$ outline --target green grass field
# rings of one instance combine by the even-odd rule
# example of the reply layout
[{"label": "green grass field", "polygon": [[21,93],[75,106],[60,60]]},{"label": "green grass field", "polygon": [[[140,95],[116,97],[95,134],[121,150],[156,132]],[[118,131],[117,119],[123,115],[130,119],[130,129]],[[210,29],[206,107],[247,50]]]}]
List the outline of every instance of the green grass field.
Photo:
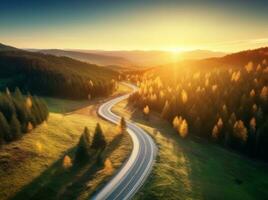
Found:
[{"label": "green grass field", "polygon": [[[0,200],[11,199],[47,199],[86,199],[96,191],[118,169],[128,156],[131,150],[132,145],[130,137],[126,134],[122,136],[118,132],[115,126],[99,118],[96,113],[96,109],[103,99],[95,100],[90,102],[63,100],[59,99],[45,98],[51,111],[48,121],[39,126],[30,133],[25,135],[22,139],[3,146],[0,150]],[[74,167],[71,169],[64,169],[62,162],[65,155],[73,156],[77,142],[86,125],[92,134],[98,121],[101,125],[109,145],[104,153],[105,160],[104,166],[96,166],[93,157],[91,162],[81,167]],[[121,93],[127,92],[126,86],[120,86],[118,91],[114,95]],[[82,108],[73,112],[69,112],[78,108]]]},{"label": "green grass field", "polygon": [[144,186],[141,190],[135,197],[135,199],[178,199],[223,200],[227,199],[238,200],[268,199],[268,165],[260,162],[251,160],[236,153],[229,151],[218,146],[204,141],[194,141],[190,139],[181,139],[167,122],[162,121],[155,113],[151,118],[149,122],[143,120],[142,113],[134,108],[127,106],[126,101],[117,105],[113,110],[115,112],[133,120],[146,130],[154,139],[157,144],[159,150],[157,159],[152,173]]}]

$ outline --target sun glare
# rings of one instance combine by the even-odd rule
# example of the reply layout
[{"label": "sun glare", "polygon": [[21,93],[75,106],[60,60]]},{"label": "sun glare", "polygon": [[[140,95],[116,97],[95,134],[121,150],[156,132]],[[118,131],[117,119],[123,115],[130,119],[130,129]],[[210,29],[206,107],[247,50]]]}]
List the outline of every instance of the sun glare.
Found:
[{"label": "sun glare", "polygon": [[174,54],[177,54],[183,51],[183,49],[181,48],[170,48],[168,51]]},{"label": "sun glare", "polygon": [[180,55],[183,50],[180,48],[171,48],[173,49],[169,49],[168,52],[170,52],[170,58],[172,62],[176,62],[181,59],[181,55]]}]

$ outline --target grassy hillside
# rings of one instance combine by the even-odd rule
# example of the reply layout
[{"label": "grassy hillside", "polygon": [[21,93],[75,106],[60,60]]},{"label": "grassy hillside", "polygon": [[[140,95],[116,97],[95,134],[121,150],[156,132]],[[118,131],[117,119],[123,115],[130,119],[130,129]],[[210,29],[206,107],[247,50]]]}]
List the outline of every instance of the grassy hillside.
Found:
[{"label": "grassy hillside", "polygon": [[134,198],[139,200],[152,199],[156,200],[164,199],[173,200],[177,199],[222,200],[226,199],[241,200],[268,199],[268,194],[267,190],[268,184],[268,175],[267,164],[257,162],[202,140],[184,140],[178,137],[178,133],[172,128],[170,124],[162,120],[156,113],[152,114],[149,121],[143,120],[143,113],[132,107],[127,106],[126,100],[116,106],[112,111],[131,119],[136,122],[148,132],[154,139],[158,147],[158,155],[155,166],[152,173],[142,189]]},{"label": "grassy hillside", "polygon": [[[121,165],[127,157],[131,149],[131,141],[128,135],[119,135],[115,126],[99,118],[96,113],[97,106],[103,101],[100,99],[89,102],[81,101],[73,101],[57,99],[54,102],[52,98],[46,98],[49,108],[59,113],[50,113],[49,120],[33,130],[31,134],[25,135],[20,141],[16,141],[4,146],[0,151],[0,199],[28,199],[86,199],[100,187]],[[91,162],[82,167],[75,167],[70,170],[63,167],[63,157],[68,154],[72,159],[79,138],[85,126],[87,126],[92,134],[98,121],[101,125],[108,143],[104,156],[106,158],[104,166],[95,166],[93,158]],[[115,95],[120,93],[128,92],[128,88],[120,85],[118,91]],[[64,104],[65,110],[60,108]],[[78,107],[83,107],[75,111]],[[67,112],[63,115],[62,111]]]},{"label": "grassy hillside", "polygon": [[115,84],[112,80],[117,78],[118,72],[113,71],[113,70],[95,65],[89,64],[66,57],[60,57],[38,53],[24,51],[20,50],[14,51],[7,50],[5,51],[0,51],[0,74],[2,90],[6,87],[13,88],[17,86],[23,90],[32,92],[35,94],[47,95],[52,96],[74,98],[87,98],[89,93],[92,97],[99,96],[104,96],[113,92]]}]

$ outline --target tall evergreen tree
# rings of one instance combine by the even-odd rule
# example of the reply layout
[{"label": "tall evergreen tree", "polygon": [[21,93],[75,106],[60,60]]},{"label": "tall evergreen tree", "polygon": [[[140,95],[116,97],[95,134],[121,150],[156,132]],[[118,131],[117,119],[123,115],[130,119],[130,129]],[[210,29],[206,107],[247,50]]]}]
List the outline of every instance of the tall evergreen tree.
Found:
[{"label": "tall evergreen tree", "polygon": [[19,121],[18,120],[16,115],[14,114],[13,113],[10,123],[10,134],[12,135],[12,139],[14,140],[20,138],[21,136],[21,126]]},{"label": "tall evergreen tree", "polygon": [[83,133],[80,137],[79,143],[78,144],[75,156],[75,160],[78,162],[86,161],[89,160],[90,156],[90,146],[91,144],[90,139],[90,135],[89,131],[87,127],[85,127]]},{"label": "tall evergreen tree", "polygon": [[5,117],[2,113],[1,111],[0,114],[0,144],[3,144],[5,140],[6,142],[11,141],[12,138],[11,137],[9,130],[9,126],[7,121]]},{"label": "tall evergreen tree", "polygon": [[124,133],[126,131],[127,125],[124,117],[122,117],[120,121],[120,125],[121,133]]},{"label": "tall evergreen tree", "polygon": [[95,130],[95,131],[92,144],[92,148],[94,149],[98,149],[103,150],[106,146],[106,142],[105,138],[103,134],[103,132],[99,123],[97,123]]},{"label": "tall evergreen tree", "polygon": [[17,87],[16,86],[14,93],[14,97],[19,100],[22,100],[23,98],[23,96],[19,88]]}]

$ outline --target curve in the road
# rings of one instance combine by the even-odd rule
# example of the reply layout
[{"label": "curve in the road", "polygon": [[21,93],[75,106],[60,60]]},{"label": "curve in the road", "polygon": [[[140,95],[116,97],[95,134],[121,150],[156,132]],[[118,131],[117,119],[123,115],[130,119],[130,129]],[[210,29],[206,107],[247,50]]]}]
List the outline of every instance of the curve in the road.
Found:
[{"label": "curve in the road", "polygon": [[[152,139],[143,129],[138,126],[133,122],[127,120],[127,131],[130,135],[132,139],[133,144],[133,148],[129,158],[112,179],[91,199],[98,200],[123,200],[130,199],[138,190],[143,184],[146,179],[150,173],[152,169],[156,155],[157,149]],[[111,112],[111,108],[116,104],[123,100],[128,98],[130,94],[128,94],[116,98],[109,101],[101,105],[98,111],[99,115],[107,120],[116,124],[119,124],[121,118],[113,113]],[[137,90],[136,86],[127,83],[123,83],[125,84],[133,89],[133,93]]]}]

